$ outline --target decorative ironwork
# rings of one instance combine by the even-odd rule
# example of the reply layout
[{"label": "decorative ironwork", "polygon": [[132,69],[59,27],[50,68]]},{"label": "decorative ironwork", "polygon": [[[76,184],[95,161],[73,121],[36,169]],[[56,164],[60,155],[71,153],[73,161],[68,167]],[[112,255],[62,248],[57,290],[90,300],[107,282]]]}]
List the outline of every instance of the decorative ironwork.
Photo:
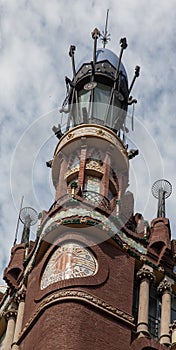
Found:
[{"label": "decorative ironwork", "polygon": [[30,207],[25,207],[21,209],[19,217],[21,221],[24,225],[24,227],[21,242],[22,243],[28,244],[29,240],[30,230],[30,226],[35,225],[38,219],[38,216],[37,211]]},{"label": "decorative ironwork", "polygon": [[109,9],[107,9],[107,12],[106,19],[105,27],[104,32],[103,30],[100,36],[101,36],[101,40],[103,44],[103,48],[105,48],[106,44],[107,46],[108,41],[112,40],[110,38],[110,33],[108,33],[108,23]]},{"label": "decorative ironwork", "polygon": [[152,193],[154,197],[158,199],[158,208],[157,217],[165,217],[165,199],[169,197],[171,195],[172,191],[172,186],[170,182],[164,179],[160,179],[155,182],[152,187]]},{"label": "decorative ironwork", "polygon": [[110,203],[108,199],[104,196],[96,192],[92,191],[83,190],[82,193],[82,197],[98,205],[98,206],[102,206],[109,210],[110,208]]},{"label": "decorative ironwork", "polygon": [[20,219],[25,225],[29,227],[36,224],[37,220],[38,220],[38,216],[37,211],[30,207],[25,207],[21,209],[20,214]]}]

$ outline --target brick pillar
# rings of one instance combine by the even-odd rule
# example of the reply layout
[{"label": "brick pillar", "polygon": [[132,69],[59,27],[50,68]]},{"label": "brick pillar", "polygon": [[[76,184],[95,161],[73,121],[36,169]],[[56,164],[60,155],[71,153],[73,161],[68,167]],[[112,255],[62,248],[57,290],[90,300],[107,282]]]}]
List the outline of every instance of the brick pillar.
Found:
[{"label": "brick pillar", "polygon": [[154,278],[153,269],[149,266],[145,265],[138,271],[137,276],[138,280],[140,280],[139,300],[138,313],[138,317],[137,332],[139,337],[149,335],[148,326],[148,321],[149,301],[149,293],[150,283],[154,282]]},{"label": "brick pillar", "polygon": [[16,344],[20,333],[22,329],[23,315],[24,315],[25,297],[26,291],[24,289],[17,293],[17,295],[16,300],[18,304],[18,309],[16,323],[14,335],[12,347],[10,347],[14,350],[18,350],[19,348],[20,347]]},{"label": "brick pillar", "polygon": [[122,196],[123,188],[123,175],[119,173],[118,176],[119,189],[118,196],[118,200],[120,201]]},{"label": "brick pillar", "polygon": [[162,301],[161,316],[160,335],[160,343],[166,345],[170,345],[170,340],[169,327],[171,319],[171,297],[172,289],[171,287],[172,283],[166,279],[164,279],[160,284],[158,287],[158,292],[162,294]]},{"label": "brick pillar", "polygon": [[78,180],[78,187],[82,190],[84,185],[85,173],[85,169],[87,153],[87,145],[82,145],[81,148],[80,162],[80,166]]},{"label": "brick pillar", "polygon": [[111,160],[110,153],[111,152],[106,152],[105,158],[103,163],[103,167],[104,173],[102,178],[101,187],[101,194],[103,195],[107,198],[108,198],[109,186],[110,169]]},{"label": "brick pillar", "polygon": [[67,170],[67,162],[63,156],[62,156],[60,164],[60,169],[59,178],[56,190],[56,198],[54,199],[58,200],[61,197],[67,193],[67,183],[64,178]]},{"label": "brick pillar", "polygon": [[11,350],[11,347],[13,340],[15,328],[16,312],[17,311],[13,308],[10,308],[4,315],[7,321],[7,326],[5,338],[4,343],[4,350]]}]

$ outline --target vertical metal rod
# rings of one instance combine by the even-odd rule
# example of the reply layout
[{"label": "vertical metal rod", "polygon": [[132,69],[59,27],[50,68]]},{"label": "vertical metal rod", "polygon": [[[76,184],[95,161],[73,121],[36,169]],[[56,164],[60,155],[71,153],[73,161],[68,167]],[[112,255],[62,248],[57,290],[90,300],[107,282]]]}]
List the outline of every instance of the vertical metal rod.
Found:
[{"label": "vertical metal rod", "polygon": [[130,94],[134,84],[137,77],[139,77],[140,69],[139,65],[138,67],[137,65],[135,68],[135,74],[131,83],[128,93]]},{"label": "vertical metal rod", "polygon": [[[115,73],[115,77],[113,86],[111,90],[110,96],[107,108],[105,116],[105,123],[106,125],[107,121],[110,105],[111,105],[113,100],[113,96],[115,91],[117,80],[118,80],[120,75],[120,71],[119,70],[122,58],[123,52],[126,49],[127,45],[126,38],[123,38],[120,40],[121,48],[118,61],[117,64],[116,70]],[[113,109],[113,106],[112,107]]]},{"label": "vertical metal rod", "polygon": [[72,64],[73,76],[75,79],[76,71],[75,66],[74,53],[76,49],[77,48],[73,45],[71,45],[70,47],[69,54],[70,58],[71,56]]},{"label": "vertical metal rod", "polygon": [[95,28],[92,33],[92,37],[94,41],[94,45],[93,56],[93,67],[95,71],[96,56],[97,45],[97,41],[100,36],[100,31],[96,28]]},{"label": "vertical metal rod", "polygon": [[[106,23],[105,26],[105,38],[107,38],[107,36],[108,30],[107,32],[108,23],[109,9],[107,9]],[[105,48],[105,43],[104,41],[103,48]]]},{"label": "vertical metal rod", "polygon": [[19,212],[17,223],[16,229],[14,242],[13,245],[14,247],[16,245],[18,232],[19,226],[20,217],[20,213],[22,208],[24,197],[25,196],[22,196],[21,201]]}]

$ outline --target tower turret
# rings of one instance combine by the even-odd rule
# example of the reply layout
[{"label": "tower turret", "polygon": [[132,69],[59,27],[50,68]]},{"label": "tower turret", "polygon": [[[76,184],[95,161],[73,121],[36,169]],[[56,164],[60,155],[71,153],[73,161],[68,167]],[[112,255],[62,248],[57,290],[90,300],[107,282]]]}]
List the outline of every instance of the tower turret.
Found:
[{"label": "tower turret", "polygon": [[[135,75],[129,88],[127,74],[122,62],[122,55],[127,46],[126,38],[121,38],[120,43],[121,47],[119,57],[113,52],[105,47],[97,49],[97,42],[100,37],[100,32],[96,27],[91,34],[94,41],[93,55],[86,57],[76,66],[74,55],[76,47],[72,45],[69,52],[72,61],[73,75],[72,79],[66,78],[67,95],[64,101],[61,109],[62,117],[62,125],[54,126],[53,130],[59,139],[54,155],[53,161],[51,162],[53,183],[56,189],[56,202],[57,206],[67,200],[69,195],[74,195],[75,198],[84,203],[92,203],[109,214],[117,210],[119,214],[119,204],[125,202],[126,190],[128,186],[129,170],[129,160],[139,153],[136,149],[128,151],[128,146],[126,143],[126,134],[128,130],[126,126],[126,118],[128,105],[137,102],[130,95],[135,80],[139,73],[138,65],[135,70]],[[126,205],[122,206],[124,211],[129,211],[123,215],[128,221],[133,209],[131,194],[131,209],[127,210]]]},{"label": "tower turret", "polygon": [[[71,59],[73,78],[65,78],[67,94],[61,109],[61,123],[52,129],[59,140],[52,160],[46,163],[52,170],[52,178],[55,189],[55,200],[48,211],[43,211],[40,216],[37,238],[34,245],[29,250],[25,250],[25,258],[18,277],[11,281],[6,271],[6,280],[11,282],[12,294],[17,298],[22,294],[19,307],[15,306],[17,311],[17,318],[12,350],[51,349],[60,348],[70,350],[99,350],[117,350],[128,349],[134,327],[134,318],[132,314],[133,298],[133,284],[136,252],[145,253],[146,249],[136,237],[138,233],[134,233],[135,243],[131,238],[131,228],[138,226],[133,213],[133,194],[127,190],[129,182],[129,161],[138,154],[138,150],[128,150],[126,135],[129,131],[126,125],[128,106],[137,102],[130,94],[135,81],[139,74],[139,66],[136,67],[134,77],[130,85],[122,60],[123,53],[127,46],[126,38],[120,39],[120,51],[119,56],[105,47],[109,37],[106,26],[103,36],[97,28],[92,31],[93,53],[87,56],[77,65],[75,61],[75,45],[70,46],[69,55]],[[25,212],[23,221],[25,225],[22,237],[22,247],[29,241],[29,228],[33,217],[31,212]],[[98,39],[103,41],[103,48],[98,48]],[[6,302],[8,309],[11,304],[11,296]],[[143,235],[143,225],[139,235]],[[126,254],[132,248],[131,255]],[[148,234],[147,227],[144,234]],[[119,335],[123,333],[123,340]]]},{"label": "tower turret", "polygon": [[[47,163],[52,169],[52,179],[56,190],[55,201],[49,210],[41,215],[38,237],[33,253],[27,260],[24,280],[28,280],[28,286],[27,291],[22,333],[18,341],[20,348],[31,349],[31,345],[38,338],[38,349],[48,348],[57,348],[58,344],[62,344],[62,349],[107,349],[107,336],[103,335],[106,322],[110,331],[109,348],[115,350],[119,337],[119,332],[123,331],[126,335],[126,344],[129,343],[130,332],[133,327],[132,306],[132,283],[134,263],[129,264],[128,256],[116,252],[116,243],[112,238],[119,232],[118,240],[125,245],[126,235],[119,230],[129,221],[133,211],[133,197],[131,193],[126,191],[129,180],[129,160],[137,153],[134,149],[128,153],[128,148],[126,142],[126,117],[128,105],[135,102],[130,96],[131,89],[140,69],[136,69],[135,76],[129,88],[127,74],[122,62],[122,55],[127,46],[126,38],[120,40],[121,47],[119,57],[110,50],[104,47],[98,50],[97,42],[100,37],[99,29],[95,28],[91,34],[94,42],[93,55],[85,58],[76,66],[74,56],[76,46],[71,45],[69,53],[72,62],[73,74],[73,79],[66,78],[67,95],[61,109],[62,117],[61,125],[54,126],[53,130],[59,140],[55,150],[53,160]],[[45,333],[54,329],[56,321],[58,325],[57,336],[49,337],[43,337],[39,329],[40,323]],[[130,277],[126,285],[121,271],[117,270],[117,266],[124,266]],[[73,328],[74,324],[74,333],[67,338],[66,333]],[[124,291],[122,296],[121,290],[116,286],[120,283]],[[99,341],[94,330],[94,324],[99,335]],[[127,297],[130,303],[124,304]],[[129,290],[131,290],[131,296],[129,300]]]}]

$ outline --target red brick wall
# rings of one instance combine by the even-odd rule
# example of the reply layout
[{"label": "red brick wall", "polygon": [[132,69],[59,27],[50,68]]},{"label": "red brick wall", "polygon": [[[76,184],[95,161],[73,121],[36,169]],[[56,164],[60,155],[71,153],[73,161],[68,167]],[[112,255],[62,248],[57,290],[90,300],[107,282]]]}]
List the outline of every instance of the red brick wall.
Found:
[{"label": "red brick wall", "polygon": [[66,303],[57,304],[47,309],[37,322],[21,345],[19,350],[57,350],[55,349],[70,350],[127,350],[130,342],[130,335],[129,331],[126,327],[119,324],[113,320],[105,317],[84,305],[76,303],[70,302]]},{"label": "red brick wall", "polygon": [[[42,313],[25,338],[20,346],[20,350],[37,349],[70,349],[74,350],[76,349],[105,350],[109,349],[113,350],[127,350],[131,339],[131,329],[124,325],[112,316],[107,316],[104,312],[90,306],[81,302],[63,301],[51,306]],[[107,242],[105,242],[96,247],[92,247],[96,255],[101,255],[102,266],[99,267],[100,281],[102,276],[102,283],[95,283],[84,285],[86,278],[82,279],[75,279],[81,284],[76,287],[74,281],[70,280],[70,286],[65,286],[64,290],[74,289],[75,288],[90,293],[111,305],[129,314],[133,313],[132,312],[133,288],[134,260]],[[39,280],[41,273],[41,269],[46,259],[46,255],[38,266],[34,269],[29,277],[29,281],[27,290],[25,311],[23,327],[40,304],[39,299],[37,303],[35,299],[39,292]],[[58,283],[52,286],[57,291],[64,286]],[[106,268],[107,274],[103,275]],[[53,295],[51,289],[49,295]]]}]

